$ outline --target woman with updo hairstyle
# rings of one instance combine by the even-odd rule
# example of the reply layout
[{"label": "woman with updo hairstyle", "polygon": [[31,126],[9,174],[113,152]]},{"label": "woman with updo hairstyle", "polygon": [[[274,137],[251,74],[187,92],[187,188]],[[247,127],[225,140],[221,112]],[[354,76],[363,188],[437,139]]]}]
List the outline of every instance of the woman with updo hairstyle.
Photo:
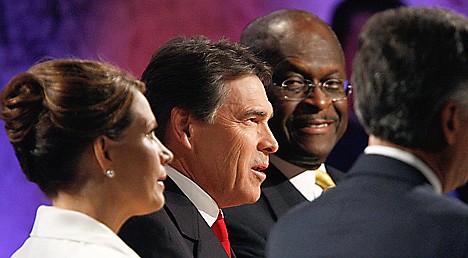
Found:
[{"label": "woman with updo hairstyle", "polygon": [[37,184],[46,195],[51,198],[52,206],[39,206],[31,235],[13,257],[139,257],[115,234],[130,216],[147,214],[161,208],[164,204],[163,181],[166,177],[164,166],[172,160],[172,153],[161,144],[154,134],[157,123],[144,94],[145,85],[120,69],[102,62],[72,59],[58,59],[40,63],[13,78],[0,94],[1,116],[5,123],[6,132],[24,173],[29,180]]}]

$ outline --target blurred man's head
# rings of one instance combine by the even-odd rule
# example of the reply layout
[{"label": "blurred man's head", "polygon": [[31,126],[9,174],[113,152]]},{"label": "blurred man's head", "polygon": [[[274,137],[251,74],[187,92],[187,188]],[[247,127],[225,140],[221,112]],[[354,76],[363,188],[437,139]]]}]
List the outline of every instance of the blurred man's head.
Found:
[{"label": "blurred man's head", "polygon": [[413,151],[429,164],[442,181],[443,189],[447,191],[466,182],[468,178],[468,53],[468,19],[452,12],[440,9],[422,8],[401,8],[388,11],[373,16],[366,25],[360,37],[360,48],[356,55],[353,67],[353,81],[356,89],[355,102],[358,117],[368,134],[376,138]]}]

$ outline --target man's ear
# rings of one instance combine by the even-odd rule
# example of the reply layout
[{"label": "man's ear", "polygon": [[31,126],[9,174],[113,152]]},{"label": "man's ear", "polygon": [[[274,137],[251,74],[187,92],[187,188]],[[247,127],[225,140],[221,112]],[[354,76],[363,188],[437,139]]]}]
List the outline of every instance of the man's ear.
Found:
[{"label": "man's ear", "polygon": [[450,100],[443,106],[441,114],[441,121],[442,131],[447,144],[450,146],[455,144],[457,140],[461,124],[460,121],[461,118],[460,113],[460,108],[458,103],[452,100]]},{"label": "man's ear", "polygon": [[93,140],[93,148],[96,159],[98,163],[101,168],[101,171],[105,172],[106,170],[111,169],[111,163],[112,161],[109,152],[110,139],[106,136],[100,136]]},{"label": "man's ear", "polygon": [[192,148],[191,136],[192,124],[192,118],[187,110],[178,107],[174,107],[171,111],[170,125],[170,129],[173,133],[174,137],[183,145],[188,148]]}]

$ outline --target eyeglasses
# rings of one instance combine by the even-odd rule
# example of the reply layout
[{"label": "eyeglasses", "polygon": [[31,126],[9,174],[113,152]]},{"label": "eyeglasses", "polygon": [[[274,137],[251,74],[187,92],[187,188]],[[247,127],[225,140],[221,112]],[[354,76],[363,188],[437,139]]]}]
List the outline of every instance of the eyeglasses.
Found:
[{"label": "eyeglasses", "polygon": [[282,82],[280,86],[274,83],[272,84],[279,87],[285,99],[290,100],[302,100],[308,96],[312,88],[319,87],[324,94],[329,99],[334,102],[339,101],[346,99],[352,91],[352,86],[345,79],[345,81],[337,79],[329,79],[323,82],[319,82],[318,84],[314,84],[311,80],[295,78],[290,78]]}]

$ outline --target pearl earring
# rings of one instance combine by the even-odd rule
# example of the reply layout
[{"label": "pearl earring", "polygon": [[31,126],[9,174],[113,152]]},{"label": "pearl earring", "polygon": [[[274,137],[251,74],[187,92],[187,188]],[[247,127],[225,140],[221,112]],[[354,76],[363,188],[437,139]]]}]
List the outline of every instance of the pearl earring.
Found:
[{"label": "pearl earring", "polygon": [[115,176],[115,172],[113,170],[109,169],[106,171],[106,176],[109,178],[113,178]]}]

